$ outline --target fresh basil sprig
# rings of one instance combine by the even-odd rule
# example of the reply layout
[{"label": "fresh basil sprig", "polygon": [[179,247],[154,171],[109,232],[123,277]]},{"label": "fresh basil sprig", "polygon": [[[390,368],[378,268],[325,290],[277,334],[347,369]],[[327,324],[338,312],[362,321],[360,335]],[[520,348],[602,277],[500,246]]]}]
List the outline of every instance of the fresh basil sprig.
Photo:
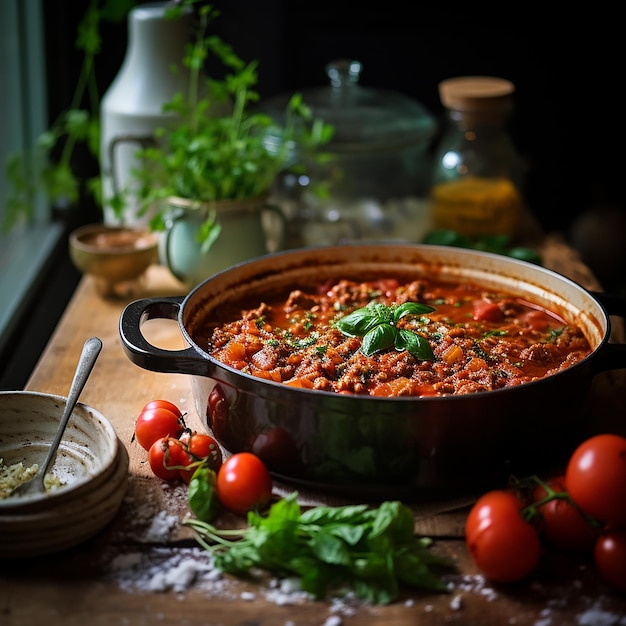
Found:
[{"label": "fresh basil sprig", "polygon": [[248,525],[243,529],[219,529],[208,522],[190,517],[183,522],[194,529],[198,543],[213,555],[215,566],[220,570],[239,576],[246,576],[258,568],[283,576],[297,576],[303,590],[320,599],[347,585],[353,589],[356,595],[374,604],[389,604],[397,600],[402,586],[445,593],[449,591],[442,574],[456,571],[453,562],[430,551],[432,539],[414,534],[414,516],[411,509],[399,501],[385,501],[375,508],[362,504],[335,507],[319,506],[303,511],[297,501],[297,492],[293,492],[273,504],[265,516],[251,510],[247,517]]},{"label": "fresh basil sprig", "polygon": [[421,303],[411,302],[406,302],[398,306],[389,306],[376,302],[372,302],[365,307],[356,310],[342,318],[335,321],[336,328],[345,335],[351,337],[363,337],[361,352],[367,356],[394,346],[397,351],[402,351],[406,350],[416,358],[422,360],[434,361],[434,356],[429,343],[424,337],[410,330],[397,328],[397,324],[400,319],[408,315],[422,315],[435,311],[433,307]]}]

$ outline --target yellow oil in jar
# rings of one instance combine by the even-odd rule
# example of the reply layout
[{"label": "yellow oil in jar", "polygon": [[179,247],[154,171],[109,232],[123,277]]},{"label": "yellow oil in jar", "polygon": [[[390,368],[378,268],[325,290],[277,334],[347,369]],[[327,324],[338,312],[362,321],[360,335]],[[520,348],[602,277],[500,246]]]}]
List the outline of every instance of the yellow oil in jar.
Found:
[{"label": "yellow oil in jar", "polygon": [[463,178],[434,185],[431,193],[432,205],[432,220],[435,228],[452,230],[469,237],[496,235],[514,236],[522,215],[523,201],[521,194],[509,179],[501,178],[485,178],[473,176],[468,176]]}]

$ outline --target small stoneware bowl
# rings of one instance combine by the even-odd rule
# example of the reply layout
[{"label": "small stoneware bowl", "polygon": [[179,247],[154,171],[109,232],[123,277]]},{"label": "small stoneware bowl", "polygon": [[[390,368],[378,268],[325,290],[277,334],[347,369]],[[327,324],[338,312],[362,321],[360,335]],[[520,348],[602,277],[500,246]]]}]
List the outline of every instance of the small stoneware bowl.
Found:
[{"label": "small stoneware bowl", "polygon": [[105,296],[115,295],[117,285],[134,281],[141,277],[150,265],[158,262],[158,246],[159,238],[157,234],[141,228],[113,226],[102,224],[89,224],[76,229],[69,235],[69,252],[73,263],[82,273],[94,275],[99,293]]},{"label": "small stoneware bowl", "polygon": [[22,471],[44,462],[49,447],[55,436],[66,402],[66,397],[43,393],[24,391],[0,391],[0,527],[0,558],[14,558],[56,552],[79,544],[96,534],[110,522],[116,514],[125,494],[128,480],[128,454],[110,422],[98,411],[80,402],[76,405],[66,429],[55,459],[47,475],[47,490],[44,494],[10,495],[11,489],[19,482]]}]

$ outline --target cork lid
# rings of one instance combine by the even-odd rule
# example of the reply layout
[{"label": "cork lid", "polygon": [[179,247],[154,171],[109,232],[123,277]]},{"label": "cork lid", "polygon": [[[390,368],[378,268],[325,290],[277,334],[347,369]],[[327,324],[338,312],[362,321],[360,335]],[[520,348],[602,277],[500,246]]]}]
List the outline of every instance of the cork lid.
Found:
[{"label": "cork lid", "polygon": [[492,111],[506,112],[512,107],[512,95],[515,90],[514,84],[506,79],[484,76],[466,76],[447,79],[439,83],[439,93],[442,104],[449,109],[471,112]]}]

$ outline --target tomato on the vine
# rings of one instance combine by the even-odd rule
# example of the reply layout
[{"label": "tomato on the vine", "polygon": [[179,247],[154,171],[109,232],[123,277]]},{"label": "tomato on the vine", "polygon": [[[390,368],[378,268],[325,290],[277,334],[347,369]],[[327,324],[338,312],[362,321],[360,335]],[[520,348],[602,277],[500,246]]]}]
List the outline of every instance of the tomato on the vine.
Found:
[{"label": "tomato on the vine", "polygon": [[537,566],[540,558],[541,545],[538,533],[532,525],[524,520],[521,513],[522,503],[514,493],[501,490],[494,490],[481,496],[470,512],[466,521],[466,544],[475,564],[485,577],[496,582],[516,582],[528,576]]},{"label": "tomato on the vine", "polygon": [[183,445],[177,438],[166,436],[158,439],[150,446],[148,453],[148,461],[152,471],[157,477],[167,481],[174,481],[180,478],[179,469],[184,459],[183,454],[184,454]]},{"label": "tomato on the vine", "polygon": [[621,591],[626,592],[626,529],[617,529],[613,530],[609,529],[598,537],[594,550],[594,561],[597,568],[604,580],[616,589]]},{"label": "tomato on the vine", "polygon": [[565,473],[565,487],[576,504],[587,514],[600,521],[616,526],[626,526],[626,438],[613,434],[601,434],[589,438],[578,446],[568,461]]},{"label": "tomato on the vine", "polygon": [[136,420],[134,436],[136,440],[145,450],[149,450],[152,445],[157,439],[168,436],[177,437],[181,435],[184,429],[184,423],[181,416],[166,408],[157,406],[152,408],[143,409]]},{"label": "tomato on the vine", "polygon": [[249,511],[254,509],[259,510],[266,506],[271,498],[273,484],[271,476],[264,463],[254,454],[247,452],[241,452],[233,455],[223,463],[217,474],[216,486],[218,498],[225,508],[240,515],[244,515]]},{"label": "tomato on the vine", "polygon": [[167,409],[179,417],[179,418],[183,416],[182,412],[177,405],[170,401],[162,399],[157,399],[148,402],[143,408],[142,411],[145,411],[150,409],[161,408]]},{"label": "tomato on the vine", "polygon": [[185,446],[181,461],[181,465],[190,469],[180,469],[180,477],[187,483],[189,483],[196,469],[201,466],[210,468],[217,473],[222,464],[223,459],[222,452],[217,442],[212,436],[202,433],[192,433],[184,440]]},{"label": "tomato on the vine", "polygon": [[468,541],[484,527],[488,526],[494,523],[502,524],[506,524],[510,518],[516,519],[521,516],[522,502],[512,491],[494,490],[484,494],[479,498],[470,511],[466,520],[465,529],[465,536]]},{"label": "tomato on the vine", "polygon": [[[596,539],[596,531],[590,520],[566,497],[556,497],[536,507],[541,517],[540,531],[542,536],[551,544],[564,551],[581,552],[589,552],[593,549]],[[556,493],[565,495],[564,477],[558,476],[547,480],[546,485]],[[533,495],[533,500],[536,505],[548,496],[548,492],[542,485],[538,485],[535,489]]]}]

